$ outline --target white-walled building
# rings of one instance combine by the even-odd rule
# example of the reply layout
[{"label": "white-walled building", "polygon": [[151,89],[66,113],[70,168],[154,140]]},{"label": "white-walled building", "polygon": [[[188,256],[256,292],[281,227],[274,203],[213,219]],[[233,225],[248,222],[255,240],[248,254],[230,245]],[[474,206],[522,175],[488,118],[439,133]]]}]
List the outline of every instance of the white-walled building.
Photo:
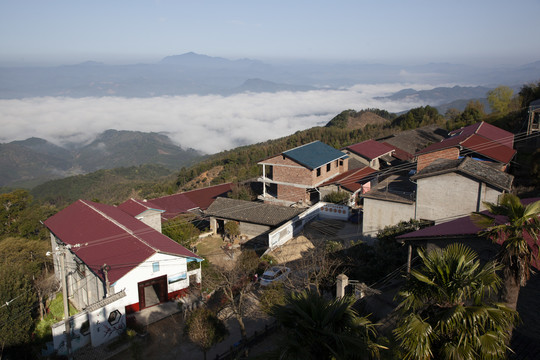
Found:
[{"label": "white-walled building", "polygon": [[[59,279],[61,275],[59,256],[65,255],[68,297],[72,304],[81,310],[111,295],[121,291],[125,292],[124,303],[127,313],[137,311],[184,295],[191,283],[201,283],[200,267],[195,264],[203,260],[198,256],[145,223],[114,206],[79,200],[48,219],[44,223],[51,233],[51,239],[54,257],[55,274]],[[194,270],[188,271],[188,263],[192,263],[196,266],[189,266]]]}]

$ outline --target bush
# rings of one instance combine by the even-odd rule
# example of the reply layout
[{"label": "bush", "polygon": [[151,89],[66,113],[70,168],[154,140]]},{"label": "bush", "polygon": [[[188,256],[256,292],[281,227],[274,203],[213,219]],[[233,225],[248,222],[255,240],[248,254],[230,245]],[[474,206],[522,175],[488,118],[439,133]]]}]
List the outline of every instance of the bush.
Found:
[{"label": "bush", "polygon": [[346,204],[350,197],[350,193],[343,191],[334,191],[324,196],[323,201],[336,204]]}]

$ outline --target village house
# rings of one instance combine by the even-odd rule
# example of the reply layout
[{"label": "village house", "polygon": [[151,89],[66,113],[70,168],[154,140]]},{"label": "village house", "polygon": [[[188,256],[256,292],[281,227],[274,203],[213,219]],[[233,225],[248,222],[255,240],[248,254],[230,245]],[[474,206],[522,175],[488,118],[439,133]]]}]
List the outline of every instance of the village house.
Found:
[{"label": "village house", "polygon": [[183,192],[171,195],[150,199],[147,202],[163,210],[162,217],[163,220],[169,220],[176,217],[181,214],[191,213],[200,214],[205,210],[219,197],[225,197],[232,191],[233,183],[226,183],[213,186]]},{"label": "village house", "polygon": [[372,186],[372,190],[361,195],[363,199],[363,234],[367,237],[372,237],[386,226],[394,225],[401,221],[412,219],[432,221],[436,223],[444,222],[474,211],[484,211],[483,201],[496,202],[499,195],[510,191],[513,177],[505,172],[507,164],[516,152],[511,147],[513,143],[513,134],[485,123],[479,123],[449,133],[450,137],[431,145],[417,153],[418,161],[423,163],[417,165],[417,171],[407,167],[391,168],[378,173],[379,180],[376,186]]},{"label": "village house", "polygon": [[206,216],[210,217],[210,229],[215,234],[223,234],[225,223],[229,221],[236,221],[239,225],[239,229],[242,235],[249,239],[267,234],[272,230],[284,223],[294,218],[305,210],[301,209],[270,204],[225,198],[218,198],[205,212]]},{"label": "village house", "polygon": [[349,193],[349,200],[347,201],[347,205],[356,209],[357,205],[358,194],[363,194],[369,191],[376,172],[376,170],[368,166],[364,166],[364,167],[353,169],[341,174],[334,178],[322,184],[318,188],[318,190],[322,199],[327,195],[333,192],[338,192],[343,191]]},{"label": "village house", "polygon": [[[43,224],[51,231],[51,240],[54,257],[55,274],[59,280],[61,272],[59,257],[64,253],[67,281],[67,292],[71,303],[78,309],[84,309],[90,305],[119,292],[124,292],[123,303],[128,314],[184,295],[187,291],[190,284],[201,283],[200,265],[190,266],[204,260],[157,230],[117,207],[83,200],[79,200],[46,220]],[[154,217],[161,211],[152,209],[140,213],[150,212]]]},{"label": "village house", "polygon": [[392,154],[394,153],[395,149],[387,144],[378,142],[374,140],[368,140],[349,146],[348,146],[341,150],[350,156],[349,163],[349,169],[367,166],[376,170],[380,169],[382,164],[389,165],[393,160]]},{"label": "village house", "polygon": [[263,183],[263,194],[258,198],[264,201],[287,206],[297,203],[305,205],[315,203],[321,199],[316,189],[320,185],[344,172],[348,171],[348,155],[334,148],[319,141],[314,142],[297,147],[260,161],[258,165],[262,165],[262,177],[257,180]]},{"label": "village house", "polygon": [[456,160],[464,156],[469,156],[498,164],[500,170],[504,171],[514,156],[516,151],[513,147],[514,135],[511,133],[485,122],[481,122],[449,132],[449,137],[438,143],[431,144],[416,154],[417,160],[417,171],[420,171],[434,161],[442,158],[452,160]]}]

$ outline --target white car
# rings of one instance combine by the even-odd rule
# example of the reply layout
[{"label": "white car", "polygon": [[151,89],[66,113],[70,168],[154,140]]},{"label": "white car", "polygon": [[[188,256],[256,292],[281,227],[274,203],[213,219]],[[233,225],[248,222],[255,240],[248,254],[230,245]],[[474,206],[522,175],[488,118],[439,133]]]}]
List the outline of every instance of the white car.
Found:
[{"label": "white car", "polygon": [[290,273],[290,269],[288,267],[282,266],[273,266],[265,271],[261,277],[260,281],[260,285],[263,286],[267,286],[275,282],[284,280],[288,275]]}]

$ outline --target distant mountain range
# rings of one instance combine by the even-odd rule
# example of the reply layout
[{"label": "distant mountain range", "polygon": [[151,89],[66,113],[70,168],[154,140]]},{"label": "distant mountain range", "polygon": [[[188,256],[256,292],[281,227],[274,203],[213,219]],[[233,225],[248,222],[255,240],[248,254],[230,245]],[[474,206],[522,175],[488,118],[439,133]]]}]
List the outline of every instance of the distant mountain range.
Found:
[{"label": "distant mountain range", "polygon": [[155,133],[147,133],[132,131],[107,130],[99,135],[91,142],[87,144],[72,144],[69,148],[61,147],[39,138],[31,138],[21,141],[0,144],[0,186],[32,187],[49,180],[68,176],[88,173],[102,169],[108,169],[146,164],[157,164],[176,171],[185,166],[189,166],[202,157],[200,153],[192,149],[185,149],[174,144],[166,135]]},{"label": "distant mountain range", "polygon": [[211,94],[229,95],[234,93],[249,92],[303,91],[318,88],[340,88],[362,83],[417,83],[437,85],[442,84],[462,84],[495,87],[499,85],[513,86],[536,81],[540,70],[540,61],[520,66],[495,68],[487,66],[477,67],[444,63],[409,66],[370,64],[355,62],[326,63],[304,62],[271,64],[249,59],[233,60],[192,53],[169,56],[156,63],[146,64],[111,65],[90,61],[79,64],[50,67],[0,67],[0,99],[13,99],[29,97],[54,96],[82,97],[93,96],[151,97],[196,94],[202,95]]}]

